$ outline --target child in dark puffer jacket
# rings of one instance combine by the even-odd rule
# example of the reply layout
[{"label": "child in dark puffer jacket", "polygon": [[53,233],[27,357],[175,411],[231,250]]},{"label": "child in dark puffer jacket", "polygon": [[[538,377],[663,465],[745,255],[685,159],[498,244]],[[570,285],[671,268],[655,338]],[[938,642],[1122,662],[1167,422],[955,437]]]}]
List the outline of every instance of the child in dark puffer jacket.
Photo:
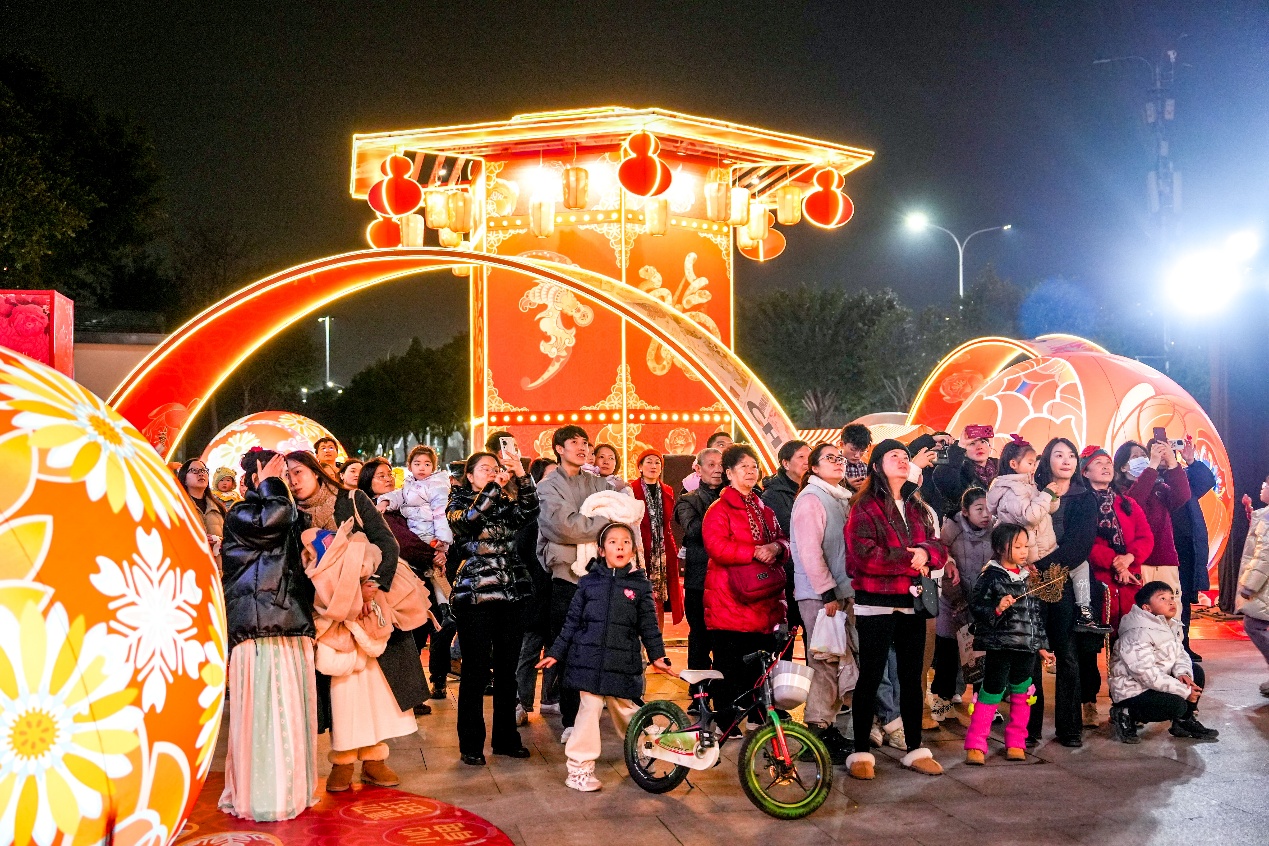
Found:
[{"label": "child in dark puffer jacket", "polygon": [[1011,760],[1026,760],[1025,745],[1033,693],[1032,672],[1037,652],[1047,664],[1054,659],[1048,647],[1039,598],[1027,592],[1029,540],[1027,527],[1014,523],[1002,523],[992,531],[992,550],[996,558],[985,566],[972,591],[969,604],[973,617],[974,649],[986,652],[983,684],[976,697],[965,741],[966,763],[983,765],[987,746],[987,738],[997,707],[1008,693],[1010,707],[1009,721],[1004,730],[1007,758]]},{"label": "child in dark puffer jacket", "polygon": [[564,686],[580,691],[581,705],[566,748],[568,774],[566,786],[585,792],[600,790],[603,784],[594,776],[595,762],[601,750],[600,717],[606,704],[618,734],[624,738],[629,721],[639,707],[633,701],[641,696],[644,664],[640,643],[656,669],[667,673],[670,667],[657,623],[658,612],[650,581],[638,565],[633,531],[622,523],[610,523],[598,533],[599,556],[590,562],[587,574],[580,578],[564,627],[546,657],[537,666],[544,669],[564,660]]}]

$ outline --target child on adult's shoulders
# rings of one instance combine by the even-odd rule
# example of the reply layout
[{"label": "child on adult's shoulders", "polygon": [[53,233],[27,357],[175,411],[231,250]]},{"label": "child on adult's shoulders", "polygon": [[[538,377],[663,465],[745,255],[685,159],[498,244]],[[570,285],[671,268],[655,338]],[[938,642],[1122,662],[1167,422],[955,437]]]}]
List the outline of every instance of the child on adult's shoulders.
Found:
[{"label": "child on adult's shoulders", "polygon": [[1170,585],[1161,581],[1150,581],[1137,591],[1132,609],[1122,618],[1110,665],[1109,686],[1112,703],[1111,722],[1112,738],[1130,744],[1140,743],[1136,724],[1171,721],[1169,732],[1173,737],[1215,742],[1219,732],[1201,725],[1196,713],[1204,682],[1202,669],[1194,664],[1183,646],[1183,630],[1178,615],[1177,597]]}]

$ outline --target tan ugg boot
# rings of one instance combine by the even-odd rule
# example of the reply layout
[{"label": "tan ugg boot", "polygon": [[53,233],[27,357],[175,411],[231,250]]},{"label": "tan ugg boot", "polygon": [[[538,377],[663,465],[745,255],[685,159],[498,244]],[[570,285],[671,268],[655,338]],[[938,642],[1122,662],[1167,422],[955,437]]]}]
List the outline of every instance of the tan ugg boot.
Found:
[{"label": "tan ugg boot", "polygon": [[1006,759],[1013,761],[1026,761],[1026,753],[1024,748],[1007,748],[1006,753]]},{"label": "tan ugg boot", "polygon": [[980,749],[968,749],[966,752],[966,763],[970,765],[985,765],[985,755]]},{"label": "tan ugg boot", "polygon": [[934,759],[931,751],[923,746],[908,752],[901,760],[902,766],[922,774],[934,776],[943,774],[943,768]]},{"label": "tan ugg boot", "polygon": [[848,756],[846,762],[848,773],[851,777],[862,780],[870,780],[875,778],[875,757],[870,753],[855,752]]},{"label": "tan ugg boot", "polygon": [[361,780],[363,784],[371,784],[384,787],[394,787],[400,784],[400,780],[396,773],[387,765],[386,761],[379,761],[369,760],[362,763]]},{"label": "tan ugg boot", "polygon": [[326,786],[327,791],[333,793],[347,791],[351,786],[354,773],[354,765],[350,763],[345,764],[335,764],[332,768],[331,772],[327,779]]}]

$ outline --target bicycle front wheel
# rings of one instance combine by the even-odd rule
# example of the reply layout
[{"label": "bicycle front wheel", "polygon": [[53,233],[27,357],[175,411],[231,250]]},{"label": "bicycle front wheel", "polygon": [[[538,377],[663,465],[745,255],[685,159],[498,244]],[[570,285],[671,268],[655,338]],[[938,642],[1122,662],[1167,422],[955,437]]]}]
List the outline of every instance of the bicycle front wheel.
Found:
[{"label": "bicycle front wheel", "polygon": [[766,814],[781,819],[797,819],[807,816],[823,805],[830,793],[833,775],[832,763],[828,751],[823,742],[804,726],[790,722],[781,725],[788,748],[789,764],[783,761],[778,752],[776,726],[770,722],[750,733],[745,739],[738,757],[738,773],[741,786],[752,803]]}]

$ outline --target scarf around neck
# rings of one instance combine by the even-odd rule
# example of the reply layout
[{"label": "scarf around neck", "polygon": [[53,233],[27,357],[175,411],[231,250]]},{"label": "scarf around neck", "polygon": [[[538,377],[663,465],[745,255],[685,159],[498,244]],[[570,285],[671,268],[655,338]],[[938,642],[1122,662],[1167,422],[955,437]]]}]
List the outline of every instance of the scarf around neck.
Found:
[{"label": "scarf around neck", "polygon": [[327,529],[334,532],[337,528],[334,517],[334,510],[336,499],[336,495],[328,485],[319,483],[317,491],[309,498],[297,501],[297,507],[310,518],[310,528]]},{"label": "scarf around neck", "polygon": [[1114,508],[1114,501],[1116,494],[1112,488],[1101,490],[1089,488],[1098,505],[1098,525],[1097,534],[1107,542],[1117,554],[1123,555],[1127,550],[1121,526]]}]

